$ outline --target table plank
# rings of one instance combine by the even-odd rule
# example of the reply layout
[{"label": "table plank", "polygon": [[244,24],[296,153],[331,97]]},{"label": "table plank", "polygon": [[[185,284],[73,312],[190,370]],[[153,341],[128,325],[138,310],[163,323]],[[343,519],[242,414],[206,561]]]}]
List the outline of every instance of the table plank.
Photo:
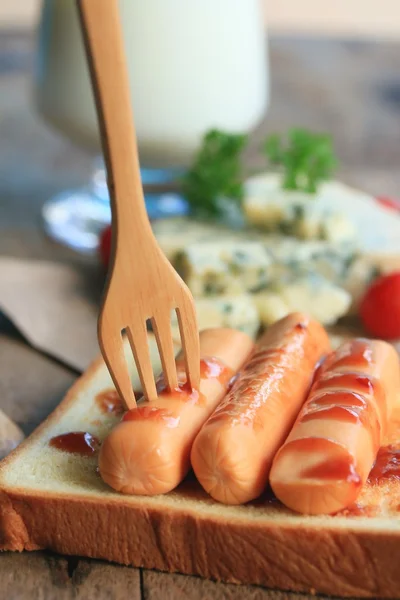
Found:
[{"label": "table plank", "polygon": [[[140,600],[140,579],[139,570],[87,559],[80,559],[73,557],[66,558],[43,552],[32,553],[5,553],[0,556],[0,600],[16,598],[23,600],[29,598],[62,600],[77,599],[98,600],[105,598]],[[30,433],[57,405],[76,378],[76,374],[32,349],[19,339],[0,333],[0,408],[18,423],[26,434]]]},{"label": "table plank", "polygon": [[185,576],[177,574],[170,574],[144,570],[143,573],[143,599],[148,600],[258,600],[315,600],[315,595],[299,594],[265,589],[254,586],[245,586],[219,583],[203,579],[197,577]]},{"label": "table plank", "polygon": [[75,380],[77,376],[66,368],[36,352],[19,339],[14,339],[0,332],[0,408],[21,427],[26,435],[32,432],[55,407]]},{"label": "table plank", "polygon": [[139,570],[86,559],[64,558],[44,552],[33,552],[18,554],[6,553],[0,556],[0,600],[11,600],[103,600],[111,598],[115,600],[140,600],[141,596]]},{"label": "table plank", "polygon": [[7,553],[0,555],[0,578],[1,584],[0,597],[5,600],[32,598],[32,600],[60,598],[58,600],[68,600],[73,597],[72,583],[68,573],[68,563],[66,558],[58,558],[39,552],[17,554]]}]

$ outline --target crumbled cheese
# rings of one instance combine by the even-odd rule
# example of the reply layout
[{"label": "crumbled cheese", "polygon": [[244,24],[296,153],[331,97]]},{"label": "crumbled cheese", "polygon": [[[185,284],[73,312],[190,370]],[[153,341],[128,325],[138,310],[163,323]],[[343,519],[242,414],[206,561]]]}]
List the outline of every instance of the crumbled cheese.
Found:
[{"label": "crumbled cheese", "polygon": [[[337,316],[343,315],[344,295],[335,296],[337,289],[352,296],[351,311],[357,309],[358,303],[372,279],[380,273],[388,261],[385,255],[373,253],[367,256],[360,252],[353,240],[339,243],[318,239],[304,240],[275,233],[269,234],[249,229],[235,230],[213,223],[198,222],[188,219],[172,219],[153,222],[153,228],[161,247],[185,280],[196,297],[217,298],[224,295],[240,295],[246,292],[259,294],[265,292],[265,299],[262,310],[263,314],[271,313],[279,316],[288,311],[286,297],[275,291],[290,282],[307,280],[312,273],[321,278],[320,282],[331,282],[333,298],[338,298]],[[303,309],[309,312],[313,307],[313,297],[303,295]],[[396,268],[400,268],[400,253],[390,260]],[[332,322],[333,317],[323,316],[326,322]],[[270,323],[270,317],[266,316],[262,321]]]},{"label": "crumbled cheese", "polygon": [[[196,298],[195,301],[199,330],[212,327],[228,327],[243,331],[249,335],[254,339],[256,336],[260,327],[259,315],[252,296],[242,294],[235,296],[220,296],[212,298]],[[179,340],[179,327],[175,312],[173,313],[172,324],[172,331],[174,340]]]},{"label": "crumbled cheese", "polygon": [[267,286],[270,280],[271,256],[260,242],[220,242],[191,244],[181,251],[175,262],[175,266],[194,296],[214,296],[222,294],[240,294],[244,292],[251,292]]},{"label": "crumbled cheese", "polygon": [[280,318],[294,311],[304,311],[325,325],[336,323],[337,319],[346,314],[351,304],[351,297],[349,293],[320,276],[313,273],[309,273],[291,279],[287,281],[277,282],[269,289],[254,295],[254,300],[258,309],[261,322],[266,326],[271,324]]},{"label": "crumbled cheese", "polygon": [[300,192],[284,190],[280,187],[280,182],[279,178],[263,180],[259,187],[253,186],[245,197],[243,206],[246,219],[249,224],[268,232],[273,233],[278,232],[306,240],[324,240],[332,242],[354,242],[357,238],[356,230],[351,220],[344,214],[338,211],[334,203],[327,205],[318,194],[311,195]]},{"label": "crumbled cheese", "polygon": [[[271,220],[276,224],[275,230],[287,233],[287,220],[292,234],[303,238],[316,237],[334,242],[351,241],[356,242],[363,253],[380,253],[400,255],[400,215],[391,209],[379,204],[372,195],[350,187],[338,181],[330,181],[320,184],[317,195],[311,196],[295,192],[282,190],[280,174],[275,173],[263,173],[247,180],[245,188],[244,210],[248,217],[248,222],[260,227],[264,220],[264,206],[274,205],[274,209],[268,208],[265,220],[268,231],[275,231],[270,226]],[[271,216],[275,214],[281,214],[280,220]],[[321,227],[315,227],[319,219]],[[279,227],[279,222],[284,223]],[[303,206],[305,211],[302,215]]]},{"label": "crumbled cheese", "polygon": [[271,279],[275,280],[280,278],[298,275],[304,271],[315,272],[334,282],[340,282],[346,274],[349,266],[357,254],[352,244],[335,245],[322,240],[300,241],[294,238],[268,235],[264,239],[263,244],[270,254],[272,262],[271,271]]}]

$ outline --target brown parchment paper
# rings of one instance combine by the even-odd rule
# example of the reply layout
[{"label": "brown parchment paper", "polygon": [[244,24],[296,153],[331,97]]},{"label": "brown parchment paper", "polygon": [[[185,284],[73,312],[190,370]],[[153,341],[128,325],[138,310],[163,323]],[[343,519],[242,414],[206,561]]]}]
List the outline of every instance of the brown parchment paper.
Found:
[{"label": "brown parchment paper", "polygon": [[99,351],[96,330],[101,291],[104,275],[96,268],[85,265],[81,267],[42,261],[31,261],[9,258],[0,258],[0,309],[14,324],[32,346],[60,360],[69,366],[79,371],[84,371]]}]

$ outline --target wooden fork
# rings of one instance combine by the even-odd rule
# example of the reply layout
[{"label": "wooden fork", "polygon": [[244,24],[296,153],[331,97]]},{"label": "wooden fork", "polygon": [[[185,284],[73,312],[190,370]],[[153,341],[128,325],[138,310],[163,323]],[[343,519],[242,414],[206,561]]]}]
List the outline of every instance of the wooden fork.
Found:
[{"label": "wooden fork", "polygon": [[115,386],[128,408],[137,406],[124,354],[122,333],[125,329],[132,349],[145,397],[153,401],[157,395],[147,339],[146,320],[151,319],[161,358],[166,383],[169,389],[175,389],[178,384],[170,322],[172,310],[176,308],[185,360],[187,381],[194,388],[198,388],[200,376],[199,340],[194,302],[189,290],[172,267],[157,244],[147,216],[141,182],[136,138],[131,105],[127,70],[117,0],[78,0],[78,4],[91,74],[107,170],[113,217],[113,243],[111,265],[98,325],[99,344]]}]

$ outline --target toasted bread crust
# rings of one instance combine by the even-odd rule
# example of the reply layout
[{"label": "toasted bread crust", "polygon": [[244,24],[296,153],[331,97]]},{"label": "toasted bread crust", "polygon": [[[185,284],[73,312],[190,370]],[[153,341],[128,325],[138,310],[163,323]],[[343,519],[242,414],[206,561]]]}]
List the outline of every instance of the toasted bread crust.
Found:
[{"label": "toasted bread crust", "polygon": [[4,550],[30,550],[45,548],[64,554],[85,556],[103,559],[127,565],[202,576],[219,581],[253,584],[302,592],[313,590],[332,595],[383,598],[396,598],[400,584],[398,561],[399,538],[394,533],[381,535],[367,530],[357,532],[333,527],[319,530],[305,526],[300,528],[285,524],[284,518],[265,524],[250,521],[232,522],[223,518],[205,517],[190,511],[148,508],[144,505],[134,507],[120,503],[46,496],[3,494],[0,500],[6,530],[0,546]]},{"label": "toasted bread crust", "polygon": [[302,592],[315,591],[332,595],[383,598],[397,597],[400,586],[400,571],[398,567],[400,544],[400,528],[397,521],[392,530],[378,530],[366,525],[361,527],[345,526],[336,526],[332,518],[325,527],[315,527],[311,518],[304,518],[300,525],[286,518],[284,509],[270,519],[257,520],[246,515],[232,519],[223,505],[215,514],[185,503],[183,492],[181,503],[173,506],[160,502],[156,505],[150,501],[110,497],[98,498],[83,495],[28,491],[23,488],[7,488],[2,481],[2,472],[11,467],[14,457],[23,455],[42,433],[58,422],[68,408],[74,403],[103,364],[99,358],[74,385],[59,406],[35,432],[0,465],[0,550],[18,551],[45,548],[64,554],[93,557],[128,565],[201,576],[220,581],[261,585]]}]

